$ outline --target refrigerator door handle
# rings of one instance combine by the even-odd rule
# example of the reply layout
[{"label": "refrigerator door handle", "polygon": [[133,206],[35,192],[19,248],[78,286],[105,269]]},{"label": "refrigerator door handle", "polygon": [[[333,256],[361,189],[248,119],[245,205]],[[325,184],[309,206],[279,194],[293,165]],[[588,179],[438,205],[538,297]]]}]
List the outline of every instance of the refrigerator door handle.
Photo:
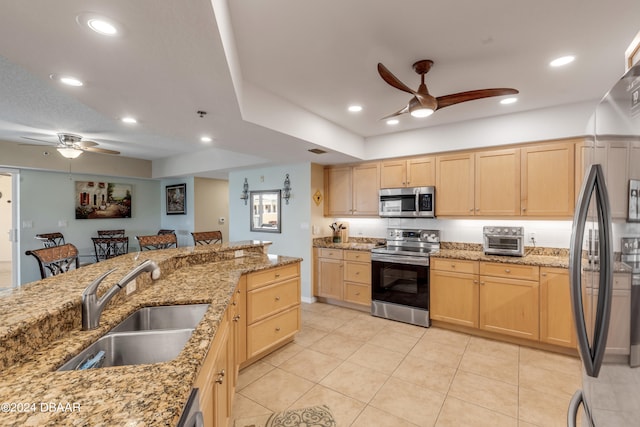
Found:
[{"label": "refrigerator door handle", "polygon": [[582,390],[578,390],[573,396],[570,401],[569,406],[567,412],[567,427],[577,427],[577,416],[579,407],[583,402],[584,398]]},{"label": "refrigerator door handle", "polygon": [[[611,224],[611,214],[608,195],[601,165],[593,164],[590,169],[581,190],[574,217],[570,246],[569,264],[571,283],[571,296],[573,315],[576,327],[578,346],[587,375],[597,378],[604,356],[609,326],[612,294],[612,280],[613,254]],[[587,220],[591,194],[595,194],[598,222],[599,244],[599,263],[597,268],[599,272],[599,291],[597,304],[592,347],[589,344],[583,307],[582,290],[582,243]]]}]

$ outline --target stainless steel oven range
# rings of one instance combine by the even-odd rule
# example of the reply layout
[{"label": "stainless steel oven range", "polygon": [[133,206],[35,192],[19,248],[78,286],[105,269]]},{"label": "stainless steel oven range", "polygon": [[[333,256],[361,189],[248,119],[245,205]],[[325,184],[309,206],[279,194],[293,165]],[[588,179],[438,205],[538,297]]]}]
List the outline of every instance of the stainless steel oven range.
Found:
[{"label": "stainless steel oven range", "polygon": [[429,254],[438,251],[440,247],[440,230],[400,229],[389,229],[387,233],[387,241],[386,246],[372,249],[372,302],[371,315],[427,327],[430,327],[429,308]]}]

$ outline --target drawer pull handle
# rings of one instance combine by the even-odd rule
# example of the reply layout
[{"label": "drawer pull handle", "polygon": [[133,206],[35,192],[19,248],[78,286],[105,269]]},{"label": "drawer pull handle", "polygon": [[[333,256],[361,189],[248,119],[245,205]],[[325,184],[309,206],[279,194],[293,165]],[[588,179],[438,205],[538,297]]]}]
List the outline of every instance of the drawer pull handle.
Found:
[{"label": "drawer pull handle", "polygon": [[542,276],[545,277],[547,276],[547,273],[541,273]]},{"label": "drawer pull handle", "polygon": [[280,276],[279,272],[278,274],[277,272],[275,275],[275,278],[279,278]]},{"label": "drawer pull handle", "polygon": [[233,318],[233,321],[236,322],[238,322],[241,316],[238,314],[237,316],[236,314]]},{"label": "drawer pull handle", "polygon": [[237,301],[233,301],[232,304],[233,306],[237,306]]},{"label": "drawer pull handle", "polygon": [[455,264],[451,264],[451,268],[455,268],[457,266]]},{"label": "drawer pull handle", "polygon": [[280,297],[278,296],[276,296],[275,299],[275,301],[280,301]]},{"label": "drawer pull handle", "polygon": [[225,374],[225,370],[223,369],[219,372],[218,377],[215,381],[218,384],[222,384]]},{"label": "drawer pull handle", "polygon": [[507,273],[510,273],[511,271],[511,270],[507,268],[506,270],[505,268],[505,272]]},{"label": "drawer pull handle", "polygon": [[360,294],[359,290],[358,292],[355,292],[356,297],[357,296],[361,295]]},{"label": "drawer pull handle", "polygon": [[354,274],[358,275],[360,274],[360,273],[359,271]]},{"label": "drawer pull handle", "polygon": [[475,284],[478,284],[478,281],[477,280],[473,280],[474,285]]},{"label": "drawer pull handle", "polygon": [[276,327],[275,330],[276,332],[280,332],[281,328],[280,327]]}]

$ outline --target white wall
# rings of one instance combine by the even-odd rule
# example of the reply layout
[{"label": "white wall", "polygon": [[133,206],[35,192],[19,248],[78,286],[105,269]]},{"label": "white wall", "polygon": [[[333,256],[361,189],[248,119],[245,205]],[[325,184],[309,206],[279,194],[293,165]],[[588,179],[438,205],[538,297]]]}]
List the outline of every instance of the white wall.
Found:
[{"label": "white wall", "polygon": [[[311,219],[311,163],[297,163],[283,166],[277,166],[230,172],[229,177],[229,237],[231,241],[248,240],[264,240],[273,242],[269,249],[269,253],[303,258],[301,269],[302,300],[309,301],[313,298],[312,285],[312,243],[310,217]],[[282,200],[281,207],[281,233],[257,232],[250,231],[249,223],[250,217],[250,203],[245,204],[240,198],[245,177],[249,181],[249,191],[282,189],[285,177],[288,172],[291,184],[291,198],[288,205]]]},{"label": "white wall", "polygon": [[[155,234],[160,227],[160,186],[158,181],[128,178],[98,176],[27,170],[21,170],[20,175],[20,219],[21,283],[26,283],[40,279],[36,259],[23,253],[27,250],[42,247],[39,241],[35,240],[35,235],[40,233],[61,232],[65,237],[65,242],[74,244],[83,256],[91,257],[94,253],[91,237],[95,237],[97,229],[124,229],[129,237],[130,250],[137,247],[135,235],[146,234]],[[132,184],[132,218],[114,219],[75,219],[75,181],[92,181]]]}]

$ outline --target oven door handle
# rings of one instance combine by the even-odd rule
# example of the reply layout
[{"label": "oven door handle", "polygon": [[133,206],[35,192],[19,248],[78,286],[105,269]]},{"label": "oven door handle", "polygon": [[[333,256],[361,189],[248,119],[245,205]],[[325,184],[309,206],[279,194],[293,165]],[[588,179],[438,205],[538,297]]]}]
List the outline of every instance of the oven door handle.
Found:
[{"label": "oven door handle", "polygon": [[388,255],[390,256],[378,255],[377,254],[372,256],[371,261],[374,262],[383,262],[390,263],[403,264],[425,266],[429,266],[429,257],[416,257],[400,255]]}]

